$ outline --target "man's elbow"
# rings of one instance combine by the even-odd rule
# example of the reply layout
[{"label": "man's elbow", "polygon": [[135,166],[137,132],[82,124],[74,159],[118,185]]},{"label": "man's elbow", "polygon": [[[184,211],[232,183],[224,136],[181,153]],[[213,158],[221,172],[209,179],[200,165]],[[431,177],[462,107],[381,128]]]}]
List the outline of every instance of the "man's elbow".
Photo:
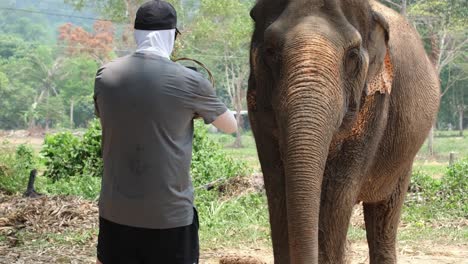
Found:
[{"label": "man's elbow", "polygon": [[216,119],[212,124],[218,129],[225,133],[232,134],[230,133],[235,133],[237,130],[237,122],[233,114],[228,110],[223,114]]}]

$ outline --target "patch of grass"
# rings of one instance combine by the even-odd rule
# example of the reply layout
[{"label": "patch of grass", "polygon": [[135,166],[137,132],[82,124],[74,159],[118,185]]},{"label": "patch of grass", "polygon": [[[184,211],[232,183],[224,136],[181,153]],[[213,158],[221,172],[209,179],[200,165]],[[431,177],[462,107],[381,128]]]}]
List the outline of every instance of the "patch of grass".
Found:
[{"label": "patch of grass", "polygon": [[69,245],[87,245],[96,238],[98,233],[98,228],[94,229],[87,229],[67,231],[59,233],[44,233],[40,234],[27,231],[21,231],[17,233],[17,237],[19,245],[26,245],[29,247],[46,247],[52,245],[58,246]]},{"label": "patch of grass", "polygon": [[261,172],[260,162],[259,162],[257,154],[257,150],[254,148],[248,148],[244,147],[246,148],[224,148],[223,151],[227,156],[231,157],[236,160],[240,160],[244,161],[247,166],[253,170],[253,172]]},{"label": "patch of grass", "polygon": [[[448,164],[449,156],[450,152],[455,152],[458,159],[460,159],[464,157],[468,157],[468,131],[465,131],[465,137],[459,137],[457,131],[436,131],[436,135],[434,139],[434,147],[435,157],[430,158],[434,159],[439,162],[443,162]],[[417,158],[419,160],[424,160],[429,158],[428,152],[427,139],[419,152]]]},{"label": "patch of grass", "polygon": [[427,161],[415,161],[413,165],[413,171],[418,171],[422,173],[430,176],[437,179],[441,178],[445,174],[447,169],[448,163],[441,163],[434,161],[431,162]]},{"label": "patch of grass", "polygon": [[430,240],[434,243],[453,244],[456,244],[461,242],[466,243],[468,240],[468,228],[448,227],[438,227],[436,228],[428,226],[429,227],[420,227],[417,225],[412,225],[412,226],[399,229],[398,234],[398,242],[404,242],[417,243],[420,241],[426,241]]},{"label": "patch of grass", "polygon": [[87,230],[75,231],[60,233],[52,233],[46,234],[45,239],[51,243],[75,245],[84,245],[88,244],[88,242],[93,240],[97,235],[99,230],[95,229],[89,229]]},{"label": "patch of grass", "polygon": [[254,138],[251,132],[242,135],[242,141],[243,147],[239,148],[233,148],[232,145],[234,143],[235,137],[231,135],[229,135],[218,133],[209,133],[208,136],[214,141],[220,144],[224,147],[223,152],[228,156],[236,160],[240,160],[246,163],[246,165],[250,168],[255,172],[260,172],[261,170]]},{"label": "patch of grass", "polygon": [[[458,131],[436,131],[436,136],[434,140],[434,144],[435,156],[429,159],[428,154],[427,141],[422,147],[417,156],[414,166],[414,171],[420,171],[435,178],[439,178],[443,176],[448,165],[450,152],[455,152],[457,161],[466,157],[468,157],[468,136],[462,137],[458,137]],[[242,135],[243,148],[231,148],[235,138],[233,135],[229,135],[218,133],[209,133],[208,135],[210,138],[224,146],[224,152],[234,159],[243,161],[256,172],[260,172],[261,170],[254,138],[251,132],[249,132]],[[465,134],[468,135],[468,130]]]},{"label": "patch of grass", "polygon": [[38,178],[37,184],[37,188],[36,188],[38,192],[50,195],[70,195],[83,197],[87,199],[94,200],[98,199],[101,187],[101,178],[87,175],[82,176],[68,177],[60,179],[56,181],[49,178],[42,177]]},{"label": "patch of grass", "polygon": [[218,199],[217,194],[212,192],[204,191],[198,193],[196,202],[200,217],[200,238],[202,247],[213,249],[223,247],[239,248],[243,245],[256,246],[264,246],[270,243],[270,235],[267,204],[265,195],[261,193],[252,193],[227,200]]}]

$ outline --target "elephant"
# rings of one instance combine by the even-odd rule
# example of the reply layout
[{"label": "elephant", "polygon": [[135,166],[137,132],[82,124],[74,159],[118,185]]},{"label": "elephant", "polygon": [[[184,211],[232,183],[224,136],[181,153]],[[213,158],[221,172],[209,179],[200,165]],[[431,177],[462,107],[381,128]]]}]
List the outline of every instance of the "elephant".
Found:
[{"label": "elephant", "polygon": [[413,161],[433,125],[439,107],[440,87],[438,76],[425,51],[418,33],[403,16],[378,2],[370,0],[257,0],[250,13],[254,26],[250,49],[250,71],[247,96],[249,116],[263,173],[268,204],[274,259],[277,264],[305,264],[344,263],[347,232],[354,205],[362,203],[371,264],[396,263],[396,236],[403,203],[409,185]]}]

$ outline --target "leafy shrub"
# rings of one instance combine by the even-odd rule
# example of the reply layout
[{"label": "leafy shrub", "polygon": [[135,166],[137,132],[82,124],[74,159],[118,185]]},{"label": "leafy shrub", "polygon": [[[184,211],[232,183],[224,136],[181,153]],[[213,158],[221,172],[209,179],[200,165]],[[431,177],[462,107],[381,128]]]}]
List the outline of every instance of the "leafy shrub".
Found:
[{"label": "leafy shrub", "polygon": [[94,120],[90,125],[83,137],[80,148],[81,154],[83,161],[83,174],[96,177],[101,177],[103,174],[103,165],[101,145],[101,137],[102,132],[100,124],[98,120]]},{"label": "leafy shrub", "polygon": [[26,145],[19,145],[16,149],[7,143],[3,143],[0,147],[0,190],[4,191],[11,194],[17,193],[25,191],[29,177],[30,171],[36,167],[38,163],[38,158],[31,147]]},{"label": "leafy shrub", "polygon": [[441,197],[445,202],[445,207],[451,209],[460,209],[463,214],[460,216],[468,217],[468,157],[462,160],[449,167],[445,176],[442,180],[441,189]]},{"label": "leafy shrub", "polygon": [[91,122],[89,127],[82,138],[73,135],[69,132],[65,132],[46,136],[43,148],[41,153],[45,160],[46,170],[44,175],[56,181],[64,177],[84,175],[99,177],[102,175],[103,168],[101,154],[101,130],[99,121],[95,120]]},{"label": "leafy shrub", "polygon": [[68,132],[64,132],[53,135],[46,135],[41,153],[45,160],[46,171],[44,172],[44,176],[57,180],[63,177],[76,175],[80,170],[81,172],[83,166],[79,151],[80,139]]},{"label": "leafy shrub", "polygon": [[454,217],[464,217],[468,216],[468,194],[466,190],[468,190],[468,159],[464,159],[447,168],[445,176],[440,179],[435,179],[421,172],[415,172],[411,180],[408,197],[406,201],[406,205],[411,210],[407,210],[406,220],[415,221],[421,221],[421,219],[428,219]]},{"label": "leafy shrub", "polygon": [[206,126],[204,126],[202,122],[195,122],[195,132],[193,146],[193,151],[191,173],[194,182],[194,186],[198,187],[219,179],[226,179],[235,176],[246,175],[249,171],[246,164],[244,162],[236,161],[226,155],[222,150],[222,146],[208,137]]}]

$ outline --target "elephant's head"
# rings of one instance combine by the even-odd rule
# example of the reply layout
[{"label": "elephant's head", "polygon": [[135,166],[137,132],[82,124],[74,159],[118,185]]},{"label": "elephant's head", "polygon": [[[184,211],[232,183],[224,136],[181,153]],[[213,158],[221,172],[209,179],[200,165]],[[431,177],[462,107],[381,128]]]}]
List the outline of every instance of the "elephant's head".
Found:
[{"label": "elephant's head", "polygon": [[384,61],[389,58],[387,45],[389,38],[388,25],[383,17],[372,11],[369,1],[359,0],[259,0],[250,13],[256,24],[251,49],[251,88],[256,88],[258,111],[264,111],[268,108],[274,112],[278,123],[280,148],[285,168],[288,221],[290,251],[293,263],[318,263],[318,222],[322,179],[331,141],[334,136],[344,130],[350,129],[356,120],[362,97],[376,92],[389,93],[391,85],[387,82],[388,66]]}]

